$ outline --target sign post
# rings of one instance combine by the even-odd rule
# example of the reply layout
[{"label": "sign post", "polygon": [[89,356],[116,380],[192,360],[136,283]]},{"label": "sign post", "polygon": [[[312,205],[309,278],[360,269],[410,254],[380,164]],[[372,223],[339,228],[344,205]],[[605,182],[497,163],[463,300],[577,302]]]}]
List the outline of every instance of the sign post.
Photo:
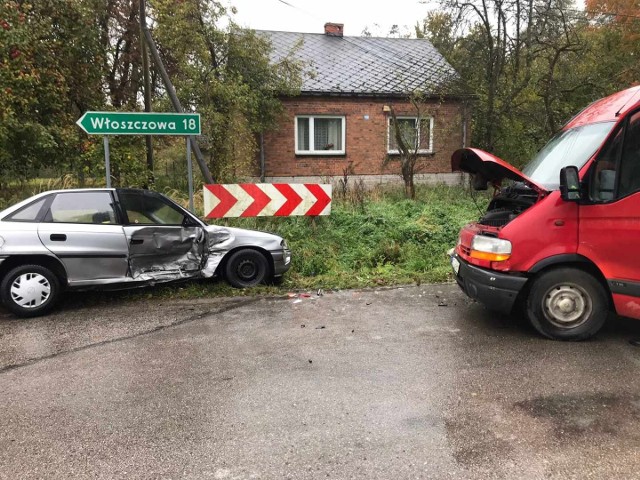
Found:
[{"label": "sign post", "polygon": [[193,194],[194,194],[193,187],[193,174],[192,167],[191,150],[191,146],[190,137],[186,137],[187,158],[188,180],[189,202],[189,210],[193,213],[195,213],[194,209],[194,205]]},{"label": "sign post", "polygon": [[106,180],[107,189],[111,187],[109,145],[108,135],[162,135],[185,136],[187,143],[187,154],[190,209],[193,213],[193,179],[192,170],[190,136],[201,135],[200,114],[188,113],[161,113],[139,112],[111,112],[87,111],[75,122],[82,130],[91,135],[103,135],[104,141]]},{"label": "sign post", "polygon": [[104,149],[105,161],[106,183],[106,187],[111,188],[110,164],[110,158],[109,141],[108,136],[103,136]]}]

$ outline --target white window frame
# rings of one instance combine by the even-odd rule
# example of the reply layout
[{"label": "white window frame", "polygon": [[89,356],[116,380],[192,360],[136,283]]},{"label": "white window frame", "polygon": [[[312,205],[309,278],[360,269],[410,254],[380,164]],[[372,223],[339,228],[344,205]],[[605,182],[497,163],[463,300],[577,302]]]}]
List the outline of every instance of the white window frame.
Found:
[{"label": "white window frame", "polygon": [[[434,153],[433,142],[434,116],[428,116],[421,117],[406,115],[404,116],[396,116],[396,120],[415,120],[418,124],[418,139],[420,136],[420,122],[417,120],[424,121],[429,120],[429,142],[428,149],[418,149],[417,154],[430,154]],[[394,118],[389,115],[387,123],[387,153],[397,155],[401,153],[398,149],[390,149],[391,141],[391,122]]]},{"label": "white window frame", "polygon": [[[346,151],[346,117],[343,115],[296,115],[294,119],[294,135],[295,155],[343,155]],[[341,119],[341,140],[342,150],[316,150],[314,144],[314,133],[315,119]],[[306,150],[299,150],[298,145],[298,119],[309,119],[309,145],[314,149]]]}]

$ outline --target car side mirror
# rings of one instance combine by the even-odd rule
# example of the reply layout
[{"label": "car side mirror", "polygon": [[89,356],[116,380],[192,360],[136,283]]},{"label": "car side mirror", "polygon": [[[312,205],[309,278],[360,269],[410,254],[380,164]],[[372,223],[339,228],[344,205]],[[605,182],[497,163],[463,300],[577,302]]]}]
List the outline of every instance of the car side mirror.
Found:
[{"label": "car side mirror", "polygon": [[560,169],[560,188],[561,198],[565,201],[577,201],[581,200],[581,191],[578,168],[574,166],[570,166]]},{"label": "car side mirror", "polygon": [[196,222],[193,218],[188,215],[185,215],[182,222],[182,226],[185,227],[193,227],[200,226],[198,222]]}]

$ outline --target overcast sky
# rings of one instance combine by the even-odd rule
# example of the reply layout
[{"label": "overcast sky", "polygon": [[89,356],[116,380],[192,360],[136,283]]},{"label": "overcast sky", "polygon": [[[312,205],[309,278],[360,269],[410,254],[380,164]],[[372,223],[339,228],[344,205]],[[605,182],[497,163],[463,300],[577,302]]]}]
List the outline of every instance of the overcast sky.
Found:
[{"label": "overcast sky", "polygon": [[429,7],[417,0],[224,0],[226,4],[235,6],[238,11],[234,18],[240,25],[254,29],[288,31],[312,33],[323,33],[325,22],[343,23],[345,35],[359,36],[366,27],[375,36],[386,36],[394,23],[403,32],[413,31],[414,24],[425,17]]}]

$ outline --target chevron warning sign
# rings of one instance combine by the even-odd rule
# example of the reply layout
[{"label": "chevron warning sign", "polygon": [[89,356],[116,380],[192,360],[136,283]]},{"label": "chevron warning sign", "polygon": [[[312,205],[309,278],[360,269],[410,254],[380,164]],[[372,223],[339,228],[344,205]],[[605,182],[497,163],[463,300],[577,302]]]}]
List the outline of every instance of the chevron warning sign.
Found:
[{"label": "chevron warning sign", "polygon": [[206,218],[252,217],[261,216],[307,216],[330,215],[331,205],[332,186],[328,184],[268,184],[212,184],[204,186],[204,209]]}]

